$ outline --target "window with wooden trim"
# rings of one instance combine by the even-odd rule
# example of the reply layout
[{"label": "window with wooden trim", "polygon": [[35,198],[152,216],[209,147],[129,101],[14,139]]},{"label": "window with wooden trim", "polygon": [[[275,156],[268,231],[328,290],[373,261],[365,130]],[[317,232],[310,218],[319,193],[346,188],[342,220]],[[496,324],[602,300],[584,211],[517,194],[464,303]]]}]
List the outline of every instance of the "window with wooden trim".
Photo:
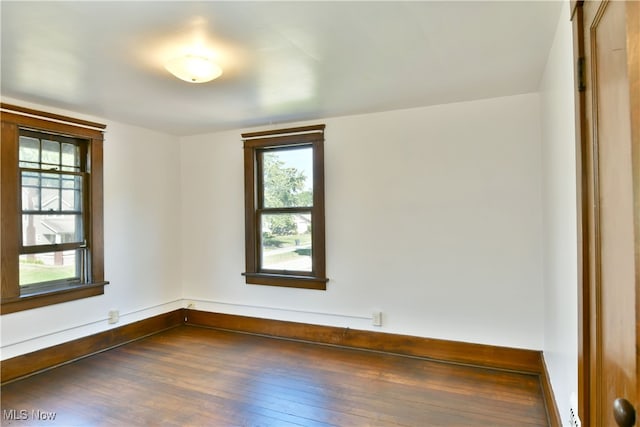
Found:
[{"label": "window with wooden trim", "polygon": [[244,274],[247,284],[257,284],[326,290],[325,253],[324,185],[324,125],[312,126],[242,134],[244,145],[245,193],[245,232],[246,270]]},{"label": "window with wooden trim", "polygon": [[2,287],[2,314],[98,295],[104,293],[103,252],[102,164],[102,146],[104,125],[13,106],[2,103],[1,116],[2,130],[0,168],[1,183],[0,192],[2,223],[0,227],[0,250],[2,257],[0,280]]}]

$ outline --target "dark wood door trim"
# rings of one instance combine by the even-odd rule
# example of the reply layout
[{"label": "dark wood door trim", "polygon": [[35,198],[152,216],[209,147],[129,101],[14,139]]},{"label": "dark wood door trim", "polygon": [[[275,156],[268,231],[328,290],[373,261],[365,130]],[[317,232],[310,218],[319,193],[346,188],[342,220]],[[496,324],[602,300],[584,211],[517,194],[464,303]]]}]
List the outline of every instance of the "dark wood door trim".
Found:
[{"label": "dark wood door trim", "polygon": [[578,292],[578,414],[581,420],[587,420],[590,412],[590,391],[591,387],[590,370],[591,363],[590,354],[591,341],[590,336],[590,312],[591,302],[589,261],[588,257],[590,252],[588,234],[589,226],[589,188],[587,171],[590,166],[588,155],[586,122],[584,118],[586,106],[586,79],[584,37],[583,1],[572,2],[573,39],[575,91],[576,172],[577,186],[577,206]]},{"label": "dark wood door trim", "polygon": [[[601,344],[603,333],[599,318],[603,318],[601,302],[599,206],[598,157],[598,100],[592,101],[598,94],[594,92],[596,77],[595,61],[592,57],[596,40],[592,38],[607,6],[613,4],[607,1],[588,3],[581,1],[572,2],[572,10],[576,91],[576,142],[577,164],[579,293],[578,298],[578,408],[583,427],[587,427],[601,424],[603,415],[611,410],[609,403],[603,404],[604,385],[611,379],[604,378]],[[626,15],[626,39],[631,128],[632,183],[634,202],[635,256],[635,333],[637,343],[640,332],[640,214],[640,125],[640,3],[633,1],[622,2]],[[640,378],[640,361],[636,349],[636,378]]]}]

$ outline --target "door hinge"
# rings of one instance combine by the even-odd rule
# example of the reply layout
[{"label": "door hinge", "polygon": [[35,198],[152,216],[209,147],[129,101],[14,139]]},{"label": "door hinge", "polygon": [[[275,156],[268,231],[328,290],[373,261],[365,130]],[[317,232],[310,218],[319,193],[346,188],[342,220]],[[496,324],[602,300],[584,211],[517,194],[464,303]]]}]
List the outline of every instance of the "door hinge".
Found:
[{"label": "door hinge", "polygon": [[577,61],[577,87],[579,92],[584,92],[586,89],[586,77],[585,58],[580,56]]}]

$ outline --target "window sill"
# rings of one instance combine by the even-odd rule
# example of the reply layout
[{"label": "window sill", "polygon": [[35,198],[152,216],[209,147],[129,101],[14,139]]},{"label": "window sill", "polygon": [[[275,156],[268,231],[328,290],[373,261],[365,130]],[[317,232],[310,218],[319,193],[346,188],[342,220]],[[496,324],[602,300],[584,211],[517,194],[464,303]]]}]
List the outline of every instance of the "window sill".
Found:
[{"label": "window sill", "polygon": [[2,315],[26,310],[90,297],[104,294],[104,286],[110,282],[104,282],[67,286],[55,289],[25,294],[18,297],[3,299],[0,306],[0,313]]},{"label": "window sill", "polygon": [[307,276],[278,274],[258,273],[250,273],[246,272],[241,274],[245,276],[246,284],[266,285],[271,286],[288,287],[319,290],[326,290],[326,283],[330,280],[326,278]]}]

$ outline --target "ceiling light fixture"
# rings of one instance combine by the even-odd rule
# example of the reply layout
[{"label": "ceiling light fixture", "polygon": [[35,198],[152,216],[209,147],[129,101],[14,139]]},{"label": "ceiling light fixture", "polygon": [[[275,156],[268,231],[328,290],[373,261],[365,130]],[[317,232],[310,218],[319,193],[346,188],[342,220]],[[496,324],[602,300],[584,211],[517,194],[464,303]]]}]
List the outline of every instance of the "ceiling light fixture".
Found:
[{"label": "ceiling light fixture", "polygon": [[172,59],[165,64],[165,68],[176,77],[182,80],[192,83],[204,83],[217,78],[222,75],[222,68],[206,56],[194,55],[186,55]]}]

